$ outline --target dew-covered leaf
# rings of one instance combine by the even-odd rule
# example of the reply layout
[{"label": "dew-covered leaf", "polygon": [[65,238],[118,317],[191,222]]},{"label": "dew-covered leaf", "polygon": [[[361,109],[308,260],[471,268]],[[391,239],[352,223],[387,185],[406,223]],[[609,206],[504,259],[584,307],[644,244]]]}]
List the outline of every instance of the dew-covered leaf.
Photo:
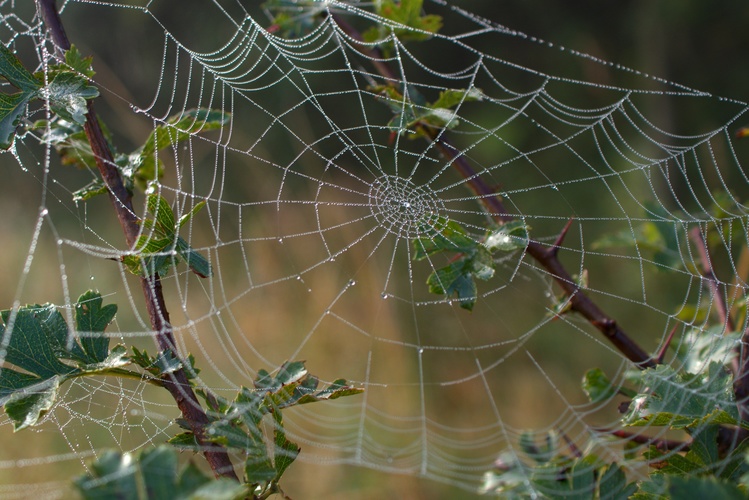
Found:
[{"label": "dew-covered leaf", "polygon": [[677,429],[707,424],[721,424],[734,425],[739,422],[738,410],[735,403],[731,378],[722,364],[712,362],[703,374],[678,373],[668,365],[660,365],[629,376],[640,383],[648,390],[634,398],[622,420],[626,425],[637,426],[651,425],[666,426]]},{"label": "dew-covered leaf", "polygon": [[[213,500],[231,500],[244,498],[248,493],[246,486],[227,478],[216,479],[207,476],[191,463],[179,470],[177,452],[168,446],[163,445],[142,452],[136,457],[116,451],[105,452],[98,460],[91,465],[88,474],[75,479],[75,485],[82,497],[87,500],[110,498],[136,499],[143,498],[188,498],[192,499],[209,498]],[[143,492],[148,496],[142,497]]]},{"label": "dew-covered leaf", "polygon": [[14,311],[7,310],[0,313],[4,324],[0,326],[0,334],[6,346],[5,366],[0,369],[0,400],[17,429],[36,424],[53,403],[57,395],[57,388],[65,381],[74,376],[99,373],[125,364],[124,350],[119,347],[109,351],[109,338],[102,334],[116,313],[116,306],[101,307],[101,297],[97,292],[89,291],[80,296],[76,305],[76,331],[70,331],[62,314],[52,304],[24,306]]}]

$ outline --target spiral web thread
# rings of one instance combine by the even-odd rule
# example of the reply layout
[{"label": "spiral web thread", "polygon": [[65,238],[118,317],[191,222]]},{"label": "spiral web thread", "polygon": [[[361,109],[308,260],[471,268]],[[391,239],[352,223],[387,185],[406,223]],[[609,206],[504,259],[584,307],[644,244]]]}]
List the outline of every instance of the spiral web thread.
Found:
[{"label": "spiral web thread", "polygon": [[[141,61],[150,79],[141,99],[93,77],[108,102],[127,106],[127,119],[143,128],[139,136],[194,107],[222,110],[230,120],[219,132],[199,133],[161,154],[168,171],[158,188],[180,216],[205,199],[207,205],[180,234],[210,260],[215,276],[203,280],[179,266],[163,282],[180,350],[194,354],[202,371],[198,382],[227,397],[252,381],[259,369],[275,370],[286,360],[306,359],[308,369],[326,382],[341,377],[366,390],[361,396],[296,409],[285,414],[290,439],[302,445],[301,461],[311,464],[350,464],[395,475],[425,477],[474,492],[498,456],[520,456],[518,441],[523,430],[556,431],[578,445],[626,465],[620,441],[608,439],[595,429],[618,426],[620,396],[589,403],[578,384],[585,370],[599,365],[616,384],[633,365],[581,316],[560,312],[565,300],[551,274],[522,248],[494,253],[494,275],[478,284],[472,313],[457,296],[430,293],[426,278],[452,261],[442,252],[418,260],[416,238],[430,238],[448,221],[457,223],[471,239],[484,243],[491,216],[483,202],[490,196],[501,200],[511,216],[528,226],[530,239],[552,248],[563,226],[573,220],[558,257],[575,279],[588,275],[584,291],[649,352],[657,352],[675,327],[674,347],[699,331],[719,357],[726,325],[715,327],[716,289],[730,307],[743,300],[746,284],[741,277],[739,251],[746,243],[747,208],[740,201],[748,183],[731,136],[747,108],[745,103],[716,97],[531,37],[442,2],[426,3],[425,11],[442,15],[445,27],[429,41],[402,43],[394,37],[385,56],[375,56],[335,20],[366,28],[378,19],[367,4],[327,2],[291,10],[301,21],[324,12],[299,38],[268,31],[271,22],[237,2],[214,2],[193,16],[194,25],[214,31],[215,47],[176,28],[159,2],[94,2],[70,0],[62,8],[64,22],[91,8],[103,14],[102,24],[130,15],[161,47],[161,57]],[[85,289],[95,287],[121,310],[109,332],[117,342],[147,344],[151,333],[136,283],[112,260],[126,250],[103,200],[73,204],[71,193],[87,182],[86,174],[61,165],[30,131],[3,157],[5,166],[32,200],[38,200],[37,222],[15,228],[24,247],[22,273],[3,273],[13,304],[50,301],[70,307]],[[143,385],[103,378],[72,383],[30,438],[55,444],[11,448],[2,456],[3,498],[29,494],[30,485],[49,496],[67,487],[67,474],[40,483],[26,478],[62,464],[78,470],[106,446],[132,451],[163,441],[173,433],[174,408]],[[383,84],[420,93],[428,103],[450,88],[467,90],[453,108],[437,110],[449,129],[430,138],[418,137],[405,121],[406,99],[383,95]],[[15,2],[2,2],[3,42],[19,48],[31,41],[42,70],[56,57],[39,21]],[[684,129],[659,120],[658,105],[664,101],[683,111],[708,106],[723,114],[720,127]],[[686,236],[695,228],[711,238],[717,288],[708,288],[697,246]],[[659,253],[643,242],[642,231],[656,227],[675,243]],[[470,164],[475,173],[461,177],[439,146],[445,137],[454,156]],[[610,78],[604,83],[581,78],[585,67],[603,68]],[[495,191],[487,196],[469,188],[478,180]],[[410,29],[385,21],[400,37]],[[382,76],[376,65],[388,65],[395,76]],[[634,467],[629,472],[636,480],[648,472]],[[720,405],[725,394],[704,394]],[[692,310],[700,303],[708,318]]]}]

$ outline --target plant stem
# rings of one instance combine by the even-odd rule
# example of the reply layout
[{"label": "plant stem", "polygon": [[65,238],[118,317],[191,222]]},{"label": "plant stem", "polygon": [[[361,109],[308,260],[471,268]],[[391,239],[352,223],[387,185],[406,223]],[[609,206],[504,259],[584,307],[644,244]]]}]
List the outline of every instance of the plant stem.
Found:
[{"label": "plant stem", "polygon": [[[124,234],[128,247],[132,249],[136,243],[140,230],[132,204],[132,197],[124,185],[95,113],[93,101],[87,100],[88,109],[84,130],[93,153],[101,176],[108,189],[110,198]],[[163,386],[169,391],[200,445],[207,460],[215,475],[239,480],[225,448],[207,440],[206,430],[209,420],[193,390],[183,368],[162,377]],[[158,275],[144,276],[140,280],[156,344],[161,351],[170,351],[176,355],[177,351],[173,333],[165,303],[160,279]],[[39,13],[61,55],[71,47],[56,6],[56,0],[36,0]]]},{"label": "plant stem", "polygon": [[[624,331],[615,320],[608,316],[581,290],[579,285],[564,267],[557,256],[561,237],[554,246],[550,247],[529,239],[526,252],[544,267],[569,297],[571,309],[581,314],[595,327],[626,357],[641,368],[656,367],[656,361],[631,338]],[[495,190],[486,184],[457,148],[451,145],[443,130],[439,131],[426,127],[422,127],[426,136],[430,138],[435,146],[466,181],[467,186],[477,197],[489,215],[496,223],[502,224],[515,219],[505,208]],[[386,63],[380,50],[376,46],[360,45],[356,48],[359,53],[368,58],[380,75],[384,77],[389,85],[395,85],[400,80]],[[358,31],[338,15],[331,12],[331,19],[345,34],[357,41],[363,41]]]}]

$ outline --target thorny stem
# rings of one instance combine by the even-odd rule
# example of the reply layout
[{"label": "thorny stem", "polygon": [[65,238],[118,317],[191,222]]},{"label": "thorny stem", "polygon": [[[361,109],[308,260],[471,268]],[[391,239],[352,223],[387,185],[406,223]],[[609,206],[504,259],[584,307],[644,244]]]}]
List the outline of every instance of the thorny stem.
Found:
[{"label": "thorny stem", "polygon": [[662,451],[689,451],[690,447],[690,443],[681,441],[656,438],[649,436],[630,432],[622,430],[618,430],[603,428],[599,428],[595,431],[631,441],[635,443],[642,444],[651,445]]},{"label": "thorny stem", "polygon": [[[656,361],[631,338],[624,331],[615,321],[607,315],[581,290],[579,285],[564,267],[557,256],[563,233],[554,246],[549,247],[531,239],[526,248],[527,253],[542,265],[568,296],[571,309],[581,314],[607,338],[626,357],[643,369],[656,366]],[[459,150],[453,146],[445,136],[444,132],[424,127],[424,131],[438,150],[444,156],[466,181],[467,185],[476,196],[494,221],[500,225],[515,219],[506,209],[494,189],[485,183],[478,173],[474,170]],[[386,63],[379,49],[374,46],[357,45],[357,51],[369,59],[379,73],[391,84],[400,81]],[[358,31],[338,15],[331,12],[332,20],[346,35],[357,41],[363,40]]]},{"label": "thorny stem", "polygon": [[[722,292],[719,283],[712,267],[709,250],[699,226],[690,231],[689,235],[697,248],[700,258],[703,279],[707,282],[720,321],[725,327],[726,334],[736,330],[728,308],[726,298]],[[749,327],[743,331],[741,340],[736,348],[736,355],[733,359],[731,365],[734,376],[734,392],[742,420],[749,420],[749,337]]]},{"label": "thorny stem", "polygon": [[[89,100],[84,129],[102,178],[107,186],[110,198],[125,236],[128,247],[133,249],[139,234],[139,228],[132,204],[132,197],[125,187],[95,113],[93,101]],[[226,477],[239,481],[227,452],[223,446],[208,441],[206,431],[209,420],[193,391],[184,368],[162,377],[163,386],[169,391],[200,445],[207,460],[215,475]],[[176,355],[177,350],[168,312],[165,305],[161,282],[158,275],[144,277],[140,279],[151,324],[154,331],[154,340],[161,351],[170,351]],[[63,53],[71,47],[56,6],[56,0],[36,0],[39,13],[58,50]]]}]

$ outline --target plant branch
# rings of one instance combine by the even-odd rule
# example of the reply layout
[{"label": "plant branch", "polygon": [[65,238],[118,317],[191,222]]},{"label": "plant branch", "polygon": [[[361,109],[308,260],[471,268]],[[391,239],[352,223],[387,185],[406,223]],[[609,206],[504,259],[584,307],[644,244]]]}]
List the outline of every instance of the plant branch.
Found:
[{"label": "plant branch", "polygon": [[719,283],[712,267],[711,260],[708,247],[702,234],[700,227],[694,227],[689,234],[699,253],[702,270],[702,277],[706,281],[715,305],[719,320],[725,327],[727,334],[736,330],[727,305],[726,298],[721,291]]},{"label": "plant branch", "polygon": [[595,431],[601,433],[628,440],[635,443],[653,446],[662,451],[689,451],[690,447],[690,443],[681,441],[656,438],[641,434],[634,433],[622,430],[618,430],[605,428],[596,428]]},{"label": "plant branch", "polygon": [[[549,247],[536,241],[529,240],[526,250],[528,254],[544,267],[569,297],[571,309],[581,314],[594,326],[624,355],[641,368],[655,367],[656,361],[631,338],[624,331],[613,319],[608,316],[581,290],[578,284],[564,267],[557,256],[559,245],[569,227],[569,223],[553,247]],[[466,181],[467,186],[477,197],[492,219],[499,225],[516,219],[506,209],[494,189],[485,183],[479,175],[471,166],[459,150],[452,145],[446,137],[444,130],[436,131],[429,127],[423,127],[423,131],[441,153]],[[358,52],[369,59],[380,74],[391,84],[400,81],[385,62],[382,53],[377,47],[361,44],[356,47]],[[345,34],[357,41],[362,42],[362,36],[349,24],[337,14],[331,13],[332,20]]]},{"label": "plant branch", "polygon": [[[108,189],[110,198],[129,248],[133,248],[137,240],[140,230],[132,204],[132,197],[126,188],[114,161],[95,112],[93,101],[87,100],[88,109],[84,130],[94,155],[99,172]],[[163,377],[163,386],[169,391],[200,445],[207,460],[216,476],[222,476],[238,480],[227,452],[225,448],[207,440],[207,427],[209,420],[194,392],[184,369],[180,369]],[[160,351],[170,351],[176,355],[177,349],[164,298],[160,279],[157,274],[140,278],[151,325],[154,331],[154,339]],[[54,43],[61,54],[70,49],[70,44],[56,6],[56,0],[36,0],[39,13],[52,38]]]}]

